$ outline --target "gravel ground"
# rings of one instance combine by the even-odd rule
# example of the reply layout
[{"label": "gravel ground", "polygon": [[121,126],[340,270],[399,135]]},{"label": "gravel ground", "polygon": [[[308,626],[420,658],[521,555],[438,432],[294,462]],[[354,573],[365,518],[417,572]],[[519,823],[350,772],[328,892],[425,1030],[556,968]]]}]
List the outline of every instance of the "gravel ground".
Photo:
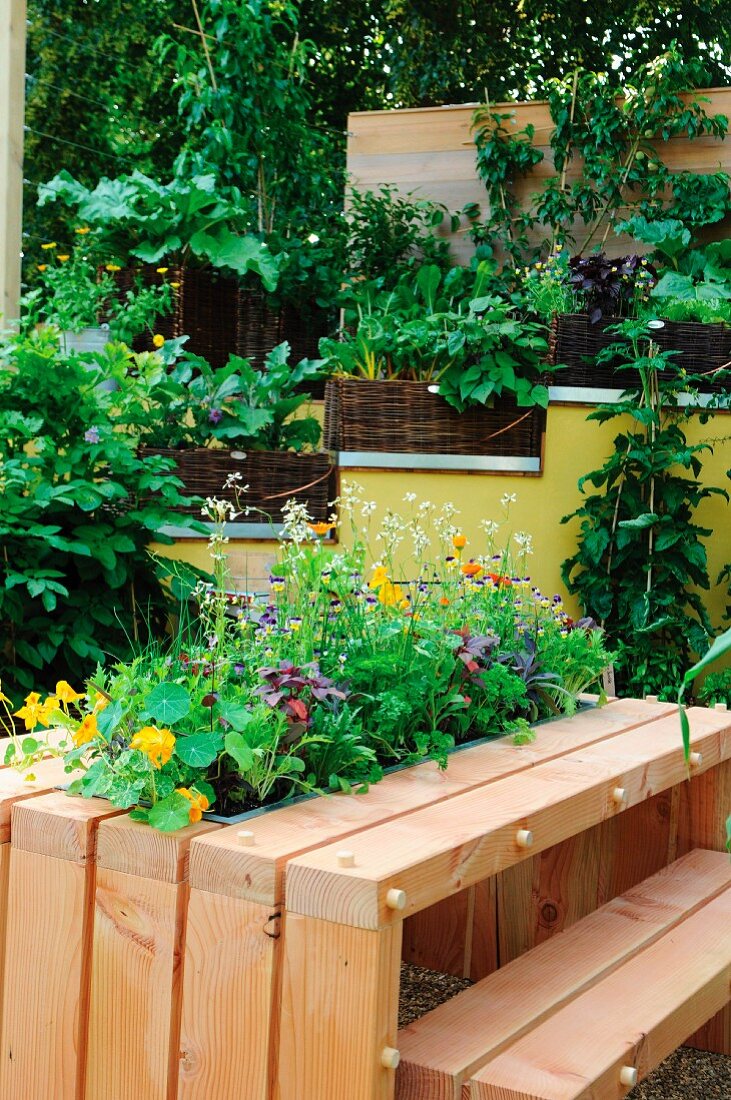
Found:
[{"label": "gravel ground", "polygon": [[[671,1056],[653,1073],[627,1095],[627,1100],[731,1100],[731,1058],[682,1047]],[[399,1026],[404,1026],[450,998],[469,985],[469,981],[410,965],[402,965]]]}]

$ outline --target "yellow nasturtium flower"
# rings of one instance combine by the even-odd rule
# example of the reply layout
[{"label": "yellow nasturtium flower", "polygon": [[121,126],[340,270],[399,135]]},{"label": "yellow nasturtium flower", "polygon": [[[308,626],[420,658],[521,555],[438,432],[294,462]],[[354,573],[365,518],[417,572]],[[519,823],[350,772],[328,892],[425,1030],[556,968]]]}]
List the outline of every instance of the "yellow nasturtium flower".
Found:
[{"label": "yellow nasturtium flower", "polygon": [[43,707],[40,703],[40,694],[33,692],[26,697],[24,706],[14,713],[14,716],[21,718],[24,722],[26,731],[32,730],[39,722],[43,711]]},{"label": "yellow nasturtium flower", "polygon": [[84,717],[77,730],[72,733],[73,742],[77,748],[90,742],[98,736],[98,732],[96,715],[92,713]]},{"label": "yellow nasturtium flower", "polygon": [[110,272],[116,272],[121,270],[121,266],[113,263],[107,263],[105,266],[106,270]]},{"label": "yellow nasturtium flower", "polygon": [[206,796],[200,793],[194,788],[178,788],[176,791],[190,801],[189,819],[192,824],[201,820],[203,812],[209,808],[209,802]]},{"label": "yellow nasturtium flower", "polygon": [[42,244],[40,249],[47,250],[53,249],[57,247],[57,243],[54,241]]},{"label": "yellow nasturtium flower", "polygon": [[75,229],[75,233],[79,235],[86,235],[91,231],[89,227],[79,227]]},{"label": "yellow nasturtium flower", "polygon": [[59,262],[63,263],[67,262],[70,258],[70,254],[59,254],[58,253],[57,258]]},{"label": "yellow nasturtium flower", "polygon": [[60,708],[59,699],[55,696],[48,696],[39,711],[38,718],[38,723],[47,728],[51,723],[53,715],[57,713]]},{"label": "yellow nasturtium flower", "polygon": [[57,681],[55,694],[60,701],[66,704],[72,703],[84,698],[84,693],[79,693],[75,691],[67,681],[63,680],[58,682]]},{"label": "yellow nasturtium flower", "polygon": [[130,748],[145,753],[156,768],[161,767],[170,760],[175,744],[175,737],[169,729],[161,729],[155,726],[145,726],[135,734],[130,743]]},{"label": "yellow nasturtium flower", "polygon": [[160,334],[155,334],[152,341],[154,348],[161,348],[165,343],[165,337]]}]

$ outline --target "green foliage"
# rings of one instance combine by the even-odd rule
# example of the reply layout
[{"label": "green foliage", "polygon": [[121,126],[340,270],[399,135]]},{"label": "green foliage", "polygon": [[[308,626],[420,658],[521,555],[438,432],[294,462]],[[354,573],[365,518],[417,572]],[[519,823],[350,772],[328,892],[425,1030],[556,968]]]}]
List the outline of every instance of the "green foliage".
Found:
[{"label": "green foliage", "polygon": [[285,342],[270,351],[260,369],[254,368],[248,360],[232,354],[224,367],[214,369],[201,357],[185,353],[179,354],[181,341],[169,341],[163,350],[169,369],[158,368],[150,377],[149,402],[141,435],[143,442],[153,447],[206,446],[216,443],[257,450],[300,450],[317,447],[322,432],[315,416],[294,416],[311,398],[301,387],[320,378],[324,364],[319,360],[303,360],[293,367],[289,362],[289,345]]},{"label": "green foliage", "polygon": [[724,704],[731,709],[731,669],[727,668],[721,671],[709,673],[705,678],[697,694],[700,702],[711,707],[717,704]]},{"label": "green foliage", "polygon": [[267,245],[250,232],[240,189],[233,187],[220,188],[214,174],[177,175],[168,183],[163,185],[137,171],[112,179],[103,177],[93,189],[85,187],[64,170],[39,188],[39,207],[59,201],[75,212],[74,217],[94,230],[99,245],[118,257],[133,256],[151,265],[163,260],[184,265],[192,260],[241,275],[251,272],[258,276],[266,289],[274,290],[277,284],[278,264]]},{"label": "green foliage", "polygon": [[[490,207],[485,221],[473,224],[473,236],[480,239],[497,236],[504,251],[516,264],[535,257],[547,240],[552,244],[572,243],[582,255],[595,239],[603,245],[620,213],[652,218],[663,217],[670,192],[669,215],[694,228],[721,220],[731,208],[727,173],[718,173],[705,177],[669,170],[663,159],[661,142],[682,135],[691,140],[706,136],[722,139],[729,128],[726,116],[706,114],[704,97],[689,94],[709,77],[701,62],[672,43],[664,53],[638,68],[624,84],[607,74],[580,67],[570,76],[548,81],[548,101],[554,127],[550,137],[554,171],[527,211],[520,206],[513,191],[516,178],[526,175],[542,158],[542,151],[533,146],[532,127],[515,133],[504,124],[511,116],[478,109],[474,117],[478,172],[486,185]],[[581,175],[569,182],[568,169],[580,157]],[[591,226],[581,240],[576,237],[580,224]]]},{"label": "green foliage", "polygon": [[[60,353],[57,333],[52,329],[6,339],[0,350],[0,478],[4,506],[0,522],[0,613],[4,690],[16,697],[39,681],[77,677],[111,655],[127,654],[134,638],[161,627],[168,604],[158,580],[171,572],[163,562],[154,563],[145,548],[164,524],[173,522],[172,506],[181,501],[178,481],[169,475],[170,463],[158,458],[143,461],[138,457],[134,407],[144,405],[145,382],[138,376],[152,356],[133,357],[124,346],[111,345],[105,354],[87,358]],[[113,393],[99,384],[112,377],[122,386]]]},{"label": "green foliage", "polygon": [[495,293],[494,266],[485,260],[473,271],[456,267],[443,274],[437,265],[422,265],[415,276],[405,272],[391,292],[382,290],[379,282],[354,285],[348,307],[342,340],[323,340],[320,348],[332,372],[372,379],[398,378],[439,383],[439,392],[459,411],[471,405],[483,404],[505,393],[514,394],[519,405],[548,405],[548,391],[543,381],[547,344],[543,326],[516,318],[511,301]]},{"label": "green foliage", "polygon": [[347,270],[358,278],[383,280],[383,285],[393,287],[406,268],[418,266],[423,263],[435,264],[444,269],[449,267],[449,247],[447,242],[436,237],[433,231],[447,220],[453,231],[460,221],[456,215],[450,218],[445,208],[432,202],[409,195],[403,196],[393,187],[384,185],[376,192],[351,189],[348,202]]},{"label": "green foliage", "polygon": [[[694,514],[701,501],[722,490],[700,485],[701,455],[709,444],[689,444],[681,425],[691,413],[676,406],[677,391],[700,380],[685,378],[679,369],[673,373],[672,352],[658,353],[641,324],[629,322],[616,327],[620,341],[603,353],[604,358],[617,357],[640,372],[642,384],[640,393],[627,392],[616,405],[599,407],[589,418],[602,422],[623,417],[630,417],[630,427],[622,427],[614,441],[614,450],[603,466],[579,479],[580,490],[589,482],[597,491],[587,496],[581,506],[562,522],[578,517],[580,529],[577,552],[563,564],[562,573],[570,591],[578,594],[585,610],[604,625],[611,643],[619,648],[618,665],[630,694],[673,694],[691,652],[702,652],[712,629],[699,590],[709,589],[705,540],[712,532],[696,523]],[[661,380],[659,369],[671,372],[671,382]]]}]

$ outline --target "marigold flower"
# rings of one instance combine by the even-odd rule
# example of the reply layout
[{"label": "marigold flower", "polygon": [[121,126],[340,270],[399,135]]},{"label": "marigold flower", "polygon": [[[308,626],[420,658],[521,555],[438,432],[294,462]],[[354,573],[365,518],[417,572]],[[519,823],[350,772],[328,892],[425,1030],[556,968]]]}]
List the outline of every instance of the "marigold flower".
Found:
[{"label": "marigold flower", "polygon": [[139,730],[133,737],[130,743],[130,748],[145,753],[156,768],[161,767],[170,760],[175,744],[175,737],[169,729],[161,729],[155,726],[146,726]]},{"label": "marigold flower", "polygon": [[110,272],[116,272],[121,270],[121,266],[113,263],[108,263],[105,265],[105,269]]},{"label": "marigold flower", "polygon": [[41,249],[46,250],[53,249],[57,247],[57,243],[55,241],[47,243],[41,245]]},{"label": "marigold flower", "polygon": [[93,712],[84,717],[76,731],[72,732],[72,739],[77,748],[95,739],[99,734],[96,715]]},{"label": "marigold flower", "polygon": [[461,565],[460,570],[463,575],[467,577],[474,577],[479,575],[483,571],[481,566],[476,562],[471,561]]},{"label": "marigold flower", "polygon": [[68,704],[84,698],[84,694],[76,692],[65,680],[57,682],[55,694],[61,702]]},{"label": "marigold flower", "polygon": [[453,546],[456,550],[461,550],[465,547],[467,540],[465,535],[461,534],[456,534],[458,535],[453,536],[452,542]]},{"label": "marigold flower", "polygon": [[47,270],[48,266],[48,265],[44,263],[45,264],[39,264],[37,265],[37,269],[39,272],[43,272]]},{"label": "marigold flower", "polygon": [[333,528],[335,525],[323,522],[317,523],[308,523],[307,526],[313,533],[319,537],[325,537]]},{"label": "marigold flower", "polygon": [[59,262],[63,263],[67,262],[70,258],[70,254],[59,254],[58,253],[57,258]]},{"label": "marigold flower", "polygon": [[154,348],[161,348],[165,343],[165,337],[160,334],[154,334],[152,341]]},{"label": "marigold flower", "polygon": [[201,820],[203,812],[209,808],[209,801],[206,796],[197,791],[195,788],[177,788],[177,792],[190,801],[189,819],[192,824]]}]

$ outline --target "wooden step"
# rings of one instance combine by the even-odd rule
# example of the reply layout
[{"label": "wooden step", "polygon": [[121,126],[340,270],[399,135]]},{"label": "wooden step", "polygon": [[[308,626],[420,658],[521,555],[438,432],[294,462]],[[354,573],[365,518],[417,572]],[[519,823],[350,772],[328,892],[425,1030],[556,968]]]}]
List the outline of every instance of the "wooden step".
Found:
[{"label": "wooden step", "polygon": [[730,1002],[731,994],[731,886],[668,932],[534,1028],[485,1065],[469,1082],[468,1100],[613,1100],[626,1094],[703,1023]]},{"label": "wooden step", "polygon": [[402,1058],[397,1073],[397,1100],[461,1100],[464,1084],[490,1059],[562,1006],[599,981],[602,977],[700,909],[710,899],[731,886],[731,862],[726,854],[698,850],[689,854],[572,926],[463,992],[399,1032],[398,1047]]}]

